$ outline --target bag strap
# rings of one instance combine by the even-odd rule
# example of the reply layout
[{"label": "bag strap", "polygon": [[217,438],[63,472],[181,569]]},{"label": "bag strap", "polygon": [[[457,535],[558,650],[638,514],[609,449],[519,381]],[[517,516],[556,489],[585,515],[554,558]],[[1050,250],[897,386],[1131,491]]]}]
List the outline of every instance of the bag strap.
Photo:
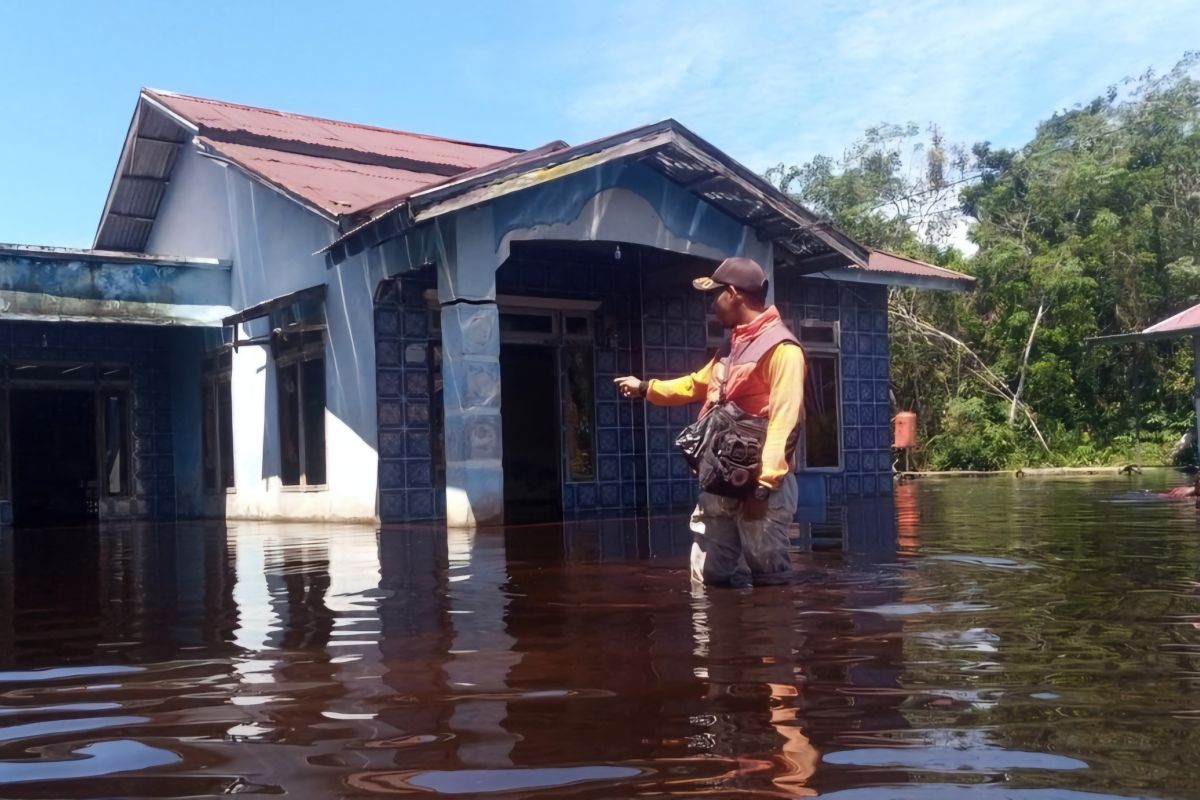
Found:
[{"label": "bag strap", "polygon": [[[801,346],[795,335],[780,321],[763,331],[753,339],[739,348],[736,354],[737,363],[760,361],[767,353],[780,344],[787,343]],[[725,367],[719,387],[719,402],[726,402],[725,389],[735,360],[731,340],[726,338],[717,354],[718,359],[723,356]]]},{"label": "bag strap", "polygon": [[725,403],[725,390],[728,380],[730,372],[732,349],[731,337],[727,337],[722,343],[714,357],[718,363],[723,363],[724,367],[718,389],[718,400],[719,404]]}]

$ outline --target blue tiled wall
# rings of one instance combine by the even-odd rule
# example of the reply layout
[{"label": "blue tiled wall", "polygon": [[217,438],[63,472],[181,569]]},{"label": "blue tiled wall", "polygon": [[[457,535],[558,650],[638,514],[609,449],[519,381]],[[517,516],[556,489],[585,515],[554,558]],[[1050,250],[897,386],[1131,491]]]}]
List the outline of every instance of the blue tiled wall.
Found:
[{"label": "blue tiled wall", "polygon": [[[596,515],[611,516],[635,514],[646,507],[644,414],[641,405],[619,398],[612,379],[641,371],[640,283],[635,265],[617,263],[606,265],[514,260],[504,265],[497,273],[498,293],[592,300],[602,303],[594,316],[595,441],[595,478],[591,480],[565,480],[561,489],[564,514],[568,519]],[[562,475],[570,475],[563,452]],[[560,396],[567,397],[565,385]]]},{"label": "blue tiled wall", "polygon": [[[618,398],[612,379],[625,373],[658,378],[677,377],[701,367],[712,354],[706,331],[707,300],[682,283],[677,289],[643,292],[637,271],[630,266],[512,261],[497,271],[497,293],[595,300],[602,303],[595,316],[595,479],[562,483],[563,516],[574,518],[690,510],[696,500],[696,480],[673,444],[676,434],[694,418],[698,406],[664,408]],[[444,493],[437,459],[440,374],[435,363],[436,334],[430,332],[423,292],[434,284],[428,273],[411,273],[380,291],[376,308],[380,513],[383,522],[444,518]],[[843,471],[820,476],[829,501],[888,494],[892,491],[886,288],[799,277],[783,271],[775,299],[787,323],[796,327],[803,318],[841,322]],[[568,474],[564,451],[563,475]]]},{"label": "blue tiled wall", "polygon": [[127,498],[106,498],[101,501],[100,518],[170,519],[176,516],[176,506],[171,409],[170,356],[171,348],[170,331],[118,324],[0,322],[0,358],[46,362],[98,362],[130,365],[132,412],[132,495]]},{"label": "blue tiled wall", "polygon": [[[644,376],[648,378],[674,378],[701,369],[713,353],[708,345],[706,326],[707,298],[697,293],[686,283],[673,292],[645,298],[643,312]],[[649,504],[653,509],[686,510],[694,506],[697,493],[696,481],[687,463],[673,443],[679,432],[695,419],[699,406],[668,407],[645,405]]]},{"label": "blue tiled wall", "polygon": [[383,523],[440,519],[444,517],[445,492],[441,489],[440,466],[432,436],[434,417],[441,414],[439,387],[440,375],[434,366],[440,344],[430,332],[428,307],[422,294],[433,285],[433,277],[425,271],[384,283],[377,294],[375,310],[379,480],[379,516]]},{"label": "blue tiled wall", "polygon": [[892,489],[889,381],[889,349],[886,287],[861,284],[843,284],[821,279],[794,277],[785,270],[779,274],[776,302],[785,320],[795,328],[803,318],[840,322],[841,332],[840,367],[842,384],[843,472],[826,475],[826,491],[830,500],[891,494]]}]

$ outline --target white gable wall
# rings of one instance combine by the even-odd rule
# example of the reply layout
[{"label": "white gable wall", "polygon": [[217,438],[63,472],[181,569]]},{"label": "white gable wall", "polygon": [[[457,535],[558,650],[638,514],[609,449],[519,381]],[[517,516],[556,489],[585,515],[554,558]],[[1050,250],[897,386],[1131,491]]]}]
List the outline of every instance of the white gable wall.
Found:
[{"label": "white gable wall", "polygon": [[[186,145],[175,167],[147,247],[148,252],[223,258],[232,262],[232,306],[237,310],[314,285],[327,284],[326,310],[329,328],[326,338],[326,487],[302,490],[281,485],[275,371],[268,346],[244,346],[234,354],[232,384],[236,492],[207,496],[202,504],[207,514],[232,518],[374,520],[377,480],[373,285],[362,255],[336,270],[327,270],[323,258],[313,254],[336,238],[335,225],[236,168],[208,159]],[[241,338],[267,334],[265,319],[242,325]],[[178,435],[200,437],[199,425]]]},{"label": "white gable wall", "polygon": [[229,216],[224,198],[226,191],[226,168],[200,155],[190,145],[184,145],[174,166],[146,246],[146,252],[153,254],[216,258],[224,260],[232,260],[233,244]]}]

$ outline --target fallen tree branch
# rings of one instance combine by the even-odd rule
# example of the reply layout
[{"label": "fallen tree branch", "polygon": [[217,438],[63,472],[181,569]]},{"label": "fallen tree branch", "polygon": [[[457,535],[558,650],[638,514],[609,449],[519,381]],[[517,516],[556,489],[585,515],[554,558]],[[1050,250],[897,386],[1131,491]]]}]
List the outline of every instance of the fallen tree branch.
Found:
[{"label": "fallen tree branch", "polygon": [[1008,422],[1010,426],[1014,425],[1020,396],[1023,390],[1026,378],[1028,364],[1035,335],[1046,308],[1044,299],[1039,302],[1038,309],[1025,347],[1017,385],[1009,411]]},{"label": "fallen tree branch", "polygon": [[1051,451],[1034,418],[1028,405],[1020,400],[1008,387],[1006,383],[964,342],[920,318],[897,303],[889,303],[889,311],[893,317],[902,321],[911,326],[920,334],[924,335],[926,339],[937,338],[949,343],[968,356],[974,363],[968,367],[988,389],[1003,399],[1019,407],[1028,421],[1039,442],[1048,455]]}]

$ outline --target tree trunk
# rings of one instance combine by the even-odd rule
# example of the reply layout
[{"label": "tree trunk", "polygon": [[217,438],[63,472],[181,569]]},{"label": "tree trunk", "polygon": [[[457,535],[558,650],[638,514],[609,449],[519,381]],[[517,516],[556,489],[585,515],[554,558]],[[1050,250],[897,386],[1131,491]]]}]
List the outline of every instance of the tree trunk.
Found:
[{"label": "tree trunk", "polygon": [[1017,386],[1012,398],[1008,419],[1008,424],[1012,427],[1015,423],[1020,397],[1025,383],[1028,364],[1036,332],[1045,311],[1045,299],[1039,301],[1039,306],[1027,342],[1024,352]]}]

